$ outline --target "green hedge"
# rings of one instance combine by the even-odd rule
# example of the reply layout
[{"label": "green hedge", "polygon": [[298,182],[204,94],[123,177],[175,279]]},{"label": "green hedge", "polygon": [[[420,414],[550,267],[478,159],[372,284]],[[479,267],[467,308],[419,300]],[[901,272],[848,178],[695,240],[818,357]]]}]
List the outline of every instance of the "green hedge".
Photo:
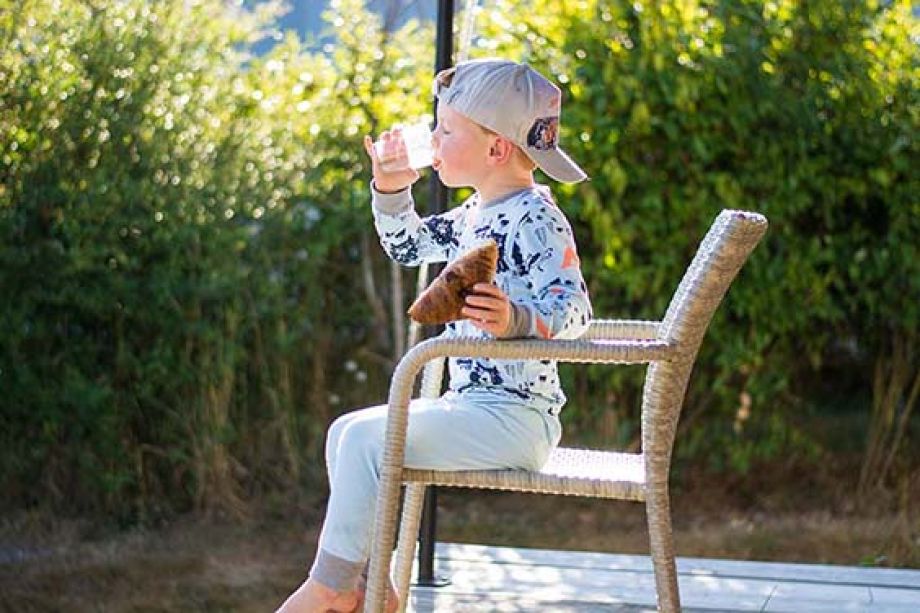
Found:
[{"label": "green hedge", "polygon": [[[800,3],[733,0],[709,3],[601,3],[595,15],[573,21],[566,30],[565,55],[574,58],[568,92],[569,145],[578,159],[585,160],[594,180],[572,193],[572,206],[589,225],[594,242],[588,272],[596,304],[604,314],[660,317],[670,292],[709,223],[722,207],[762,211],[772,227],[730,292],[705,341],[690,392],[680,452],[742,471],[758,460],[816,450],[813,433],[797,431],[794,420],[804,388],[795,379],[805,376],[823,377],[822,361],[849,350],[853,360],[872,368],[895,338],[918,341],[918,302],[907,297],[920,295],[917,151],[918,106],[916,26],[909,3],[819,2]],[[914,351],[906,364],[916,378],[920,364]],[[910,382],[899,391],[906,402]]]},{"label": "green hedge", "polygon": [[192,506],[237,509],[242,498],[320,474],[322,436],[329,420],[347,407],[378,401],[391,351],[385,319],[381,328],[364,299],[362,264],[386,294],[388,274],[370,224],[361,137],[407,112],[426,113],[428,103],[405,94],[421,90],[431,71],[426,57],[432,34],[412,23],[390,35],[356,2],[343,2],[329,18],[349,21],[342,43],[332,54],[305,53],[296,39],[284,39],[264,58],[251,57],[248,46],[267,35],[277,11],[266,5],[257,13],[228,8],[223,0],[93,2],[28,0],[15,11],[0,11],[0,288],[0,404],[0,464],[6,504],[50,506],[138,516]]},{"label": "green hedge", "polygon": [[[383,401],[395,351],[392,292],[407,294],[377,246],[370,221],[361,136],[429,110],[428,87],[433,61],[433,29],[413,22],[389,34],[359,0],[338,1],[327,17],[340,37],[335,47],[311,53],[289,36],[263,58],[246,51],[270,31],[276,8],[227,9],[225,2],[28,0],[16,11],[0,11],[0,464],[6,507],[41,506],[138,518],[189,508],[237,509],[250,497],[322,483],[321,442],[328,421],[347,408]],[[920,204],[917,198],[917,29],[908,3],[838,2],[529,2],[500,0],[479,12],[472,57],[500,54],[530,61],[559,80],[564,90],[563,144],[589,171],[591,182],[553,189],[574,223],[597,314],[606,317],[659,317],[703,233],[720,208],[761,210],[772,226],[712,323],[692,381],[677,451],[683,456],[738,471],[791,453],[814,457],[820,436],[796,426],[796,412],[822,401],[807,380],[829,376],[839,355],[866,373],[851,386],[880,400],[864,405],[877,445],[908,449],[896,426],[910,412],[909,390],[917,375]],[[572,403],[564,414],[570,439],[636,440],[640,369],[566,370]],[[427,190],[419,185],[415,195],[425,207]]]},{"label": "green hedge", "polygon": [[[803,429],[802,413],[843,414],[856,405],[868,430],[863,468],[885,482],[886,473],[872,458],[871,447],[890,447],[904,462],[918,461],[906,445],[920,377],[917,300],[920,278],[916,239],[920,232],[918,164],[918,28],[909,2],[765,2],[761,1],[673,2],[581,1],[563,4],[502,0],[482,12],[475,54],[505,54],[529,61],[556,78],[563,88],[563,146],[585,166],[592,180],[577,187],[556,187],[561,204],[576,221],[582,259],[598,316],[661,318],[674,288],[712,219],[722,208],[756,209],[769,217],[771,229],[738,278],[712,323],[694,372],[680,429],[677,453],[725,470],[745,472],[758,462],[785,458],[818,459],[824,434]],[[564,418],[571,436],[637,446],[642,369],[566,369],[573,393]]]}]

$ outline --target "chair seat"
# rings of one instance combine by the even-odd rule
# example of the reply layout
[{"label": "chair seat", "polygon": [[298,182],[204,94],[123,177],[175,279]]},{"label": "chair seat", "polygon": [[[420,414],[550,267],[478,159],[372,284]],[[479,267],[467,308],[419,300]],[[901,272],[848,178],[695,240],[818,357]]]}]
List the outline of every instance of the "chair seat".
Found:
[{"label": "chair seat", "polygon": [[645,500],[645,473],[644,460],[641,454],[623,453],[571,448],[556,448],[545,465],[540,471],[506,470],[442,471],[430,470],[403,469],[402,481],[442,486],[493,489],[561,495],[584,496],[641,501]]}]

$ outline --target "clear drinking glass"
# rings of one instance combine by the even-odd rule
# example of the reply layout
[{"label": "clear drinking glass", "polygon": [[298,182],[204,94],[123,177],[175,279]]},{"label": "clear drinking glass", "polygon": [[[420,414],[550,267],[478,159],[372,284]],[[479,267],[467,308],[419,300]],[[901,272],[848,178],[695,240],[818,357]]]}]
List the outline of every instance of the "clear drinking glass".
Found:
[{"label": "clear drinking glass", "polygon": [[404,126],[395,126],[400,128],[401,138],[392,138],[388,141],[378,140],[373,144],[382,169],[388,172],[393,172],[410,168],[415,169],[420,169],[431,165],[433,156],[430,128],[426,122],[419,122]]}]

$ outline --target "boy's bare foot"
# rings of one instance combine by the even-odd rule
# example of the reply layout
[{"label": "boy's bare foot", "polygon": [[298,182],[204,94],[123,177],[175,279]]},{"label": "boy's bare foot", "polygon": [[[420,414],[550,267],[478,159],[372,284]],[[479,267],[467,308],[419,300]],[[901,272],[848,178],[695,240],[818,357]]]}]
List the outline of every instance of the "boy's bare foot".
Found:
[{"label": "boy's bare foot", "polygon": [[[386,601],[384,609],[385,613],[395,613],[399,608],[399,598],[396,590],[391,580],[389,580],[387,587]],[[362,575],[358,581],[357,590],[358,600],[352,613],[362,613],[364,607],[366,591],[366,578]]]},{"label": "boy's bare foot", "polygon": [[314,580],[308,579],[277,609],[276,613],[349,613],[355,610],[358,603],[359,597],[357,591],[338,592]]}]

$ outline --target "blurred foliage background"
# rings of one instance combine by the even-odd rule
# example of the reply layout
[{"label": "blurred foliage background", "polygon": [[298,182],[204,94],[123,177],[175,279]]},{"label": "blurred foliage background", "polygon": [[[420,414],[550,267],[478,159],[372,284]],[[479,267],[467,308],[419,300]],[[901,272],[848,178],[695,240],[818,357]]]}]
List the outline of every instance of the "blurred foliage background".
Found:
[{"label": "blurred foliage background", "polygon": [[[411,271],[394,271],[378,246],[371,222],[362,136],[430,112],[434,46],[433,25],[414,21],[392,29],[358,0],[338,0],[325,17],[338,42],[317,50],[290,34],[262,56],[251,53],[284,8],[270,1],[251,9],[219,0],[0,0],[0,479],[4,506],[101,515],[132,523],[189,510],[242,513],[248,502],[303,488],[323,488],[322,443],[327,423],[342,411],[385,401],[388,378],[407,334],[401,314],[414,289]],[[597,316],[659,318],[699,240],[720,208],[744,208],[764,212],[772,228],[737,280],[709,330],[690,387],[677,443],[678,484],[690,468],[756,482],[758,471],[797,472],[806,486],[812,471],[834,469],[855,501],[893,506],[920,489],[918,311],[920,288],[918,150],[920,32],[907,1],[669,0],[665,2],[494,0],[477,7],[470,57],[500,55],[529,62],[558,82],[564,91],[563,144],[593,179],[577,186],[552,186],[574,225]],[[565,369],[570,402],[564,413],[567,442],[637,446],[641,369]],[[422,182],[414,190],[419,209],[426,210],[429,190]]]}]

